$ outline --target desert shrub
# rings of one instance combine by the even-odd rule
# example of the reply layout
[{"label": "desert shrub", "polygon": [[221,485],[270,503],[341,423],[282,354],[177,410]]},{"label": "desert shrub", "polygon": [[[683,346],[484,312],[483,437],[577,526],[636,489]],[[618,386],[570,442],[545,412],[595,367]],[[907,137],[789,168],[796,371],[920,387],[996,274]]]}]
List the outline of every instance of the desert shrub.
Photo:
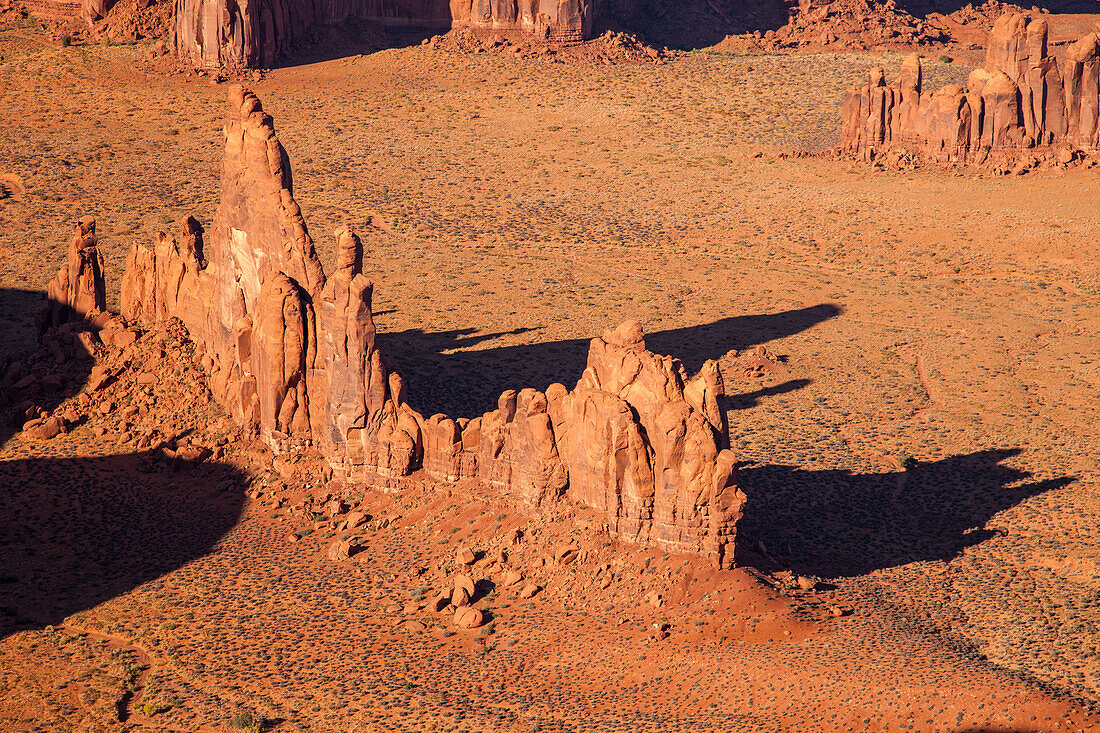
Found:
[{"label": "desert shrub", "polygon": [[67,47],[71,46],[72,40],[71,35],[66,34],[61,37],[61,43],[62,47]]},{"label": "desert shrub", "polygon": [[235,714],[230,721],[230,726],[235,729],[243,731],[246,733],[259,733],[262,729],[262,720],[253,715],[251,712],[243,711]]}]

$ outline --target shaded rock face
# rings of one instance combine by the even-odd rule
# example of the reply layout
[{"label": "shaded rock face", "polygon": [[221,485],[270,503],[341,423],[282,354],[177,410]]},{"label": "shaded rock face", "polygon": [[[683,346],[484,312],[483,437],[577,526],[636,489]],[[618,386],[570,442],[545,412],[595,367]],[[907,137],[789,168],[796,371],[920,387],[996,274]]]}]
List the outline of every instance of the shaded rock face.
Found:
[{"label": "shaded rock face", "polygon": [[95,218],[86,215],[78,222],[74,236],[69,246],[66,264],[60,268],[57,275],[47,286],[47,302],[39,318],[40,334],[64,324],[81,320],[92,313],[106,311],[106,299],[103,260],[98,248]]},{"label": "shaded rock face", "polygon": [[953,84],[930,94],[922,91],[920,60],[915,54],[906,60],[898,80],[888,87],[879,68],[871,72],[868,85],[849,88],[842,105],[841,149],[868,161],[890,149],[905,149],[944,163],[981,164],[992,158],[1011,157],[1029,149],[1057,147],[1091,152],[1099,149],[1098,114],[1100,107],[1100,37],[1092,32],[1069,47],[1062,63],[1048,54],[1046,21],[1008,12],[997,20],[990,35],[984,67],[971,72],[966,89]]},{"label": "shaded rock face", "polygon": [[593,0],[344,0],[322,3],[309,0],[261,0],[255,3],[238,3],[233,0],[175,0],[173,44],[179,57],[199,68],[257,68],[270,66],[313,27],[356,21],[367,21],[389,27],[413,27],[432,30],[466,27],[494,31],[518,31],[554,40],[577,41],[591,37],[594,6]]},{"label": "shaded rock face", "polygon": [[269,66],[314,26],[338,24],[353,20],[368,21],[391,26],[412,26],[430,29],[449,28],[450,16],[446,0],[342,0],[322,3],[309,0],[261,0],[255,3],[238,3],[233,0],[175,0],[173,37],[175,49],[180,57],[199,68],[255,68]]},{"label": "shaded rock face", "polygon": [[226,126],[221,201],[208,237],[196,220],[188,218],[177,238],[160,233],[152,248],[136,244],[129,255],[121,296],[124,317],[154,323],[177,317],[187,327],[214,394],[241,426],[281,453],[311,444],[321,450],[339,478],[395,489],[417,470],[440,482],[476,481],[515,504],[537,510],[581,504],[602,513],[612,536],[677,551],[704,552],[722,568],[732,565],[735,530],[745,498],[737,486],[733,454],[729,451],[720,371],[711,360],[690,380],[678,360],[648,352],[640,326],[630,321],[592,341],[587,366],[573,391],[557,383],[544,393],[530,388],[502,393],[497,409],[473,419],[421,415],[407,405],[400,375],[378,350],[371,306],[373,285],[362,272],[363,250],[359,237],[346,227],[336,230],[337,266],[329,278],[323,272],[293,194],[288,159],[257,97],[238,88],[231,91]]}]

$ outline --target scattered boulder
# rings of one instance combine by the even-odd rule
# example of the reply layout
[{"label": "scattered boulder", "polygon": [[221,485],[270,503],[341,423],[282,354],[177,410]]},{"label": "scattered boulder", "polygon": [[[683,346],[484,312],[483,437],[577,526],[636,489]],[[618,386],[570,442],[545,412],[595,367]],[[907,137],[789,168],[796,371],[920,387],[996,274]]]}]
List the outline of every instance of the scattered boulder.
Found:
[{"label": "scattered boulder", "polygon": [[51,440],[61,434],[64,429],[64,424],[60,417],[53,416],[48,418],[35,420],[24,425],[23,430],[24,437],[29,439],[42,441]]},{"label": "scattered boulder", "polygon": [[472,550],[464,546],[461,546],[456,549],[456,562],[461,565],[472,565],[475,561],[476,557]]},{"label": "scattered boulder", "polygon": [[450,596],[443,594],[438,594],[429,601],[427,608],[431,611],[437,613],[446,608],[450,603]]},{"label": "scattered boulder", "polygon": [[470,629],[480,627],[484,622],[484,616],[483,612],[470,606],[463,606],[456,609],[453,619],[453,623],[457,628]]},{"label": "scattered boulder", "polygon": [[451,605],[457,608],[469,605],[471,598],[471,594],[466,588],[456,585],[452,592],[450,599]]},{"label": "scattered boulder", "polygon": [[456,607],[468,605],[473,597],[475,590],[475,585],[472,579],[468,576],[460,574],[454,577],[454,584],[452,593],[450,597],[451,604]]},{"label": "scattered boulder", "polygon": [[353,544],[351,540],[339,540],[330,545],[327,554],[329,559],[335,561],[341,561],[348,560],[354,552]]},{"label": "scattered boulder", "polygon": [[463,574],[458,574],[454,576],[453,582],[456,589],[460,588],[465,589],[468,595],[472,597],[475,591],[475,584],[473,580],[470,576]]},{"label": "scattered boulder", "polygon": [[196,463],[201,462],[213,455],[213,451],[208,448],[191,444],[186,444],[176,449],[176,456],[180,459],[189,462]]}]

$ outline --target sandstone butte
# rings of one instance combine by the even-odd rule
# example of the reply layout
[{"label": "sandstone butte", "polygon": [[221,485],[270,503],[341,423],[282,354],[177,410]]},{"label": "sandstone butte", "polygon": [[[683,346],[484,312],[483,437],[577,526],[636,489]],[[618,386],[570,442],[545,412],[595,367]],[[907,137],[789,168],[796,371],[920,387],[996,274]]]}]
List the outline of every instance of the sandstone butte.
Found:
[{"label": "sandstone butte", "polygon": [[903,150],[931,160],[953,164],[982,164],[988,161],[1010,159],[1034,148],[1057,149],[1071,161],[1076,151],[1097,151],[1100,143],[1100,35],[1091,32],[1068,47],[1061,65],[1047,51],[1048,30],[1046,20],[1009,12],[1001,16],[994,25],[989,38],[984,66],[970,73],[966,89],[952,84],[930,94],[922,92],[922,70],[919,56],[908,56],[895,83],[887,86],[882,68],[872,69],[868,85],[849,88],[842,104],[841,149],[868,161],[888,150]]},{"label": "sandstone butte", "polygon": [[[153,246],[133,245],[121,284],[121,310],[126,321],[156,324],[178,319],[188,330],[214,396],[242,428],[280,454],[315,447],[340,479],[400,491],[403,479],[418,471],[437,482],[476,481],[511,504],[532,511],[579,503],[601,514],[612,537],[671,550],[705,554],[720,568],[732,567],[735,532],[745,499],[738,486],[722,403],[723,383],[717,364],[710,360],[689,380],[679,360],[647,351],[640,325],[629,321],[591,341],[586,367],[574,389],[553,383],[544,393],[530,388],[502,393],[496,409],[473,419],[421,415],[407,405],[400,375],[377,347],[371,307],[373,285],[362,271],[362,240],[346,227],[336,230],[338,252],[335,272],[326,277],[294,196],[288,157],[257,97],[237,86],[230,90],[219,206],[208,234],[193,217],[186,220],[177,238],[159,232]],[[91,218],[81,221],[66,264],[50,287],[45,321],[56,326],[82,313],[104,313],[103,274]],[[96,317],[108,333],[132,341],[135,330],[109,314]]]},{"label": "sandstone butte", "polygon": [[312,28],[357,20],[373,22],[388,27],[439,30],[462,28],[499,32],[519,32],[554,41],[579,41],[591,37],[595,8],[592,0],[449,0],[412,0],[408,3],[389,0],[338,0],[318,4],[309,0],[266,0],[261,3],[238,3],[231,0],[176,0],[173,15],[172,44],[179,57],[199,68],[255,68],[269,66]]}]

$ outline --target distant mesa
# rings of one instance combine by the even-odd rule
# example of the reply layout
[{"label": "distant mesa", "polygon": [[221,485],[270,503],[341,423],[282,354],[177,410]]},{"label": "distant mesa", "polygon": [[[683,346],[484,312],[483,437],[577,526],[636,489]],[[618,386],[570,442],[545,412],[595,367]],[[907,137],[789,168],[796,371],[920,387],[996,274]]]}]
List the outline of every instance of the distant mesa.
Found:
[{"label": "distant mesa", "polygon": [[848,154],[870,161],[891,155],[907,155],[954,165],[976,165],[1012,162],[1040,150],[1058,157],[1062,163],[1071,162],[1082,153],[1095,153],[1100,147],[1100,36],[1091,32],[1067,48],[1063,62],[1048,54],[1046,20],[1008,12],[997,20],[990,35],[984,66],[970,73],[966,89],[953,84],[931,93],[923,92],[921,60],[916,54],[905,60],[897,81],[887,86],[881,67],[871,71],[868,85],[849,88],[842,106],[841,148]]},{"label": "distant mesa", "polygon": [[419,471],[436,482],[475,481],[531,512],[574,502],[598,510],[612,536],[670,550],[704,553],[719,567],[732,566],[736,525],[746,498],[737,486],[734,455],[729,451],[721,375],[715,361],[704,362],[698,374],[689,378],[679,360],[647,351],[640,325],[629,321],[591,341],[586,367],[574,390],[555,383],[544,392],[529,388],[503,392],[496,409],[472,419],[420,414],[407,404],[402,378],[391,361],[378,349],[371,307],[373,285],[362,271],[363,252],[360,238],[348,228],[337,229],[337,267],[330,277],[323,271],[293,192],[289,159],[256,95],[234,86],[226,120],[220,203],[209,232],[189,217],[177,238],[159,233],[153,246],[135,245],[129,255],[120,295],[123,317],[151,324],[178,318],[188,329],[212,392],[239,425],[280,453],[316,447],[339,478],[399,491],[405,478]]},{"label": "distant mesa", "polygon": [[235,2],[231,0],[175,0],[173,43],[178,56],[198,68],[211,69],[225,68],[232,69],[269,67],[316,26],[338,24],[356,20],[373,22],[386,27],[445,31],[454,28],[522,33],[553,41],[580,41],[591,37],[595,9],[593,0],[414,0],[408,3],[391,0],[337,0],[325,3],[315,3],[308,0],[262,0],[257,4]]}]

